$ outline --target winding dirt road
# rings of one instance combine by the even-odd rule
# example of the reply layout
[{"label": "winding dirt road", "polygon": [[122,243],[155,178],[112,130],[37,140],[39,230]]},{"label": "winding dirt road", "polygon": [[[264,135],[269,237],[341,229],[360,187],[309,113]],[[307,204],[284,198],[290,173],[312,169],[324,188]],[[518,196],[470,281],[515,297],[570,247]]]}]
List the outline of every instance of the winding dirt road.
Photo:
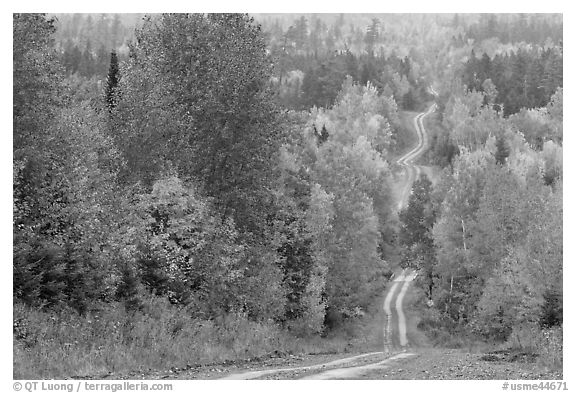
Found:
[{"label": "winding dirt road", "polygon": [[[403,270],[395,273],[392,284],[386,295],[383,307],[386,315],[386,320],[383,328],[384,342],[383,351],[369,353],[337,360],[331,362],[309,366],[262,370],[231,374],[223,378],[236,380],[272,378],[277,379],[358,379],[390,367],[397,362],[416,355],[405,351],[409,344],[406,326],[406,319],[403,309],[403,300],[410,285],[416,276],[416,272],[409,270]],[[406,184],[399,199],[398,210],[402,209],[407,202],[411,191],[411,185],[420,173],[420,167],[414,164],[414,160],[418,158],[424,151],[427,145],[427,135],[423,125],[423,119],[437,108],[433,103],[428,110],[415,116],[413,122],[418,138],[418,142],[416,146],[396,161],[403,167],[406,174]]]},{"label": "winding dirt road", "polygon": [[[388,291],[384,304],[384,309],[386,316],[386,323],[384,331],[384,350],[388,352],[398,348],[403,349],[408,345],[408,341],[406,333],[406,319],[403,310],[403,300],[410,284],[416,276],[416,272],[409,270],[395,272],[395,277],[392,285]],[[434,112],[436,108],[436,104],[432,104],[427,111],[421,113],[415,116],[413,122],[414,128],[417,134],[418,142],[415,147],[397,160],[397,163],[403,167],[405,172],[406,184],[399,199],[398,210],[401,210],[408,202],[413,182],[419,177],[421,170],[419,166],[414,164],[414,161],[424,152],[427,147],[428,141],[427,134],[423,124],[423,119],[430,114]],[[396,289],[402,283],[400,291],[396,294]],[[397,329],[393,329],[393,325],[397,325]],[[393,310],[391,305],[395,305]],[[397,300],[393,303],[394,298]],[[393,334],[397,331],[397,335]]]},{"label": "winding dirt road", "polygon": [[411,189],[412,184],[418,177],[421,171],[420,166],[414,164],[414,160],[420,156],[426,149],[428,141],[427,135],[423,123],[423,118],[436,111],[436,104],[432,104],[428,110],[417,115],[415,117],[413,121],[414,128],[416,131],[418,139],[418,143],[413,149],[397,160],[397,163],[403,167],[406,174],[406,184],[399,199],[398,210],[402,209],[407,202]]}]

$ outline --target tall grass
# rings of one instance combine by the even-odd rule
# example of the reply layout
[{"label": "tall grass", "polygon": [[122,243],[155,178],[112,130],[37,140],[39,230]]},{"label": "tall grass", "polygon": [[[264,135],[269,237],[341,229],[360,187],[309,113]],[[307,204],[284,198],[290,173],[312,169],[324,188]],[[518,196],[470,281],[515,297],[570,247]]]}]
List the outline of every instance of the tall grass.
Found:
[{"label": "tall grass", "polygon": [[454,348],[464,348],[471,352],[478,350],[484,351],[493,350],[503,350],[510,353],[535,355],[536,362],[548,370],[561,370],[563,363],[563,326],[557,326],[550,328],[542,328],[536,324],[526,324],[514,327],[506,342],[487,339],[468,333],[467,328],[457,329],[442,318],[437,310],[428,310],[422,309],[422,318],[418,326],[428,337],[435,346]]},{"label": "tall grass", "polygon": [[541,329],[536,326],[525,325],[515,328],[507,341],[506,345],[510,350],[526,352],[538,355],[537,359],[538,363],[547,368],[555,370],[562,369],[563,361],[563,331],[562,326],[556,326],[552,328]]},{"label": "tall grass", "polygon": [[231,314],[212,320],[203,320],[191,317],[184,309],[175,307],[162,299],[151,298],[146,301],[144,312],[128,313],[121,304],[109,305],[105,310],[82,317],[71,312],[48,313],[32,309],[18,304],[14,305],[14,379],[35,379],[98,376],[114,373],[152,369],[166,370],[172,367],[181,367],[263,357],[272,353],[320,353],[341,352],[345,343],[341,340],[323,340],[318,337],[305,339],[294,337],[272,323],[259,323],[248,320],[245,315]]}]

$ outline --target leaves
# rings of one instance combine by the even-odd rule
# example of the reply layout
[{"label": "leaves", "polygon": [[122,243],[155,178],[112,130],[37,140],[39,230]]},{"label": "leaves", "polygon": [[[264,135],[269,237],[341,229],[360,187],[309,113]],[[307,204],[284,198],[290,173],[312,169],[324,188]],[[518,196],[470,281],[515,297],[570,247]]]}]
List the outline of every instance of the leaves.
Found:
[{"label": "leaves", "polygon": [[335,106],[327,111],[320,110],[314,113],[311,121],[317,129],[325,126],[330,135],[327,141],[317,148],[312,178],[332,195],[333,201],[333,239],[328,246],[330,263],[328,267],[327,290],[329,297],[328,306],[336,313],[345,313],[357,306],[363,306],[372,288],[366,284],[375,272],[385,269],[386,265],[381,259],[379,250],[383,247],[382,240],[383,234],[387,232],[391,218],[392,200],[390,188],[390,173],[388,165],[383,158],[389,145],[390,129],[385,117],[382,99],[372,86],[363,87],[354,84],[348,78]]},{"label": "leaves", "polygon": [[413,183],[412,190],[407,207],[399,213],[400,226],[399,235],[400,244],[403,248],[402,253],[403,264],[420,271],[420,280],[426,288],[427,295],[431,300],[434,283],[434,279],[436,275],[436,258],[432,233],[432,228],[435,222],[437,212],[435,212],[432,200],[432,184],[425,174],[423,175]]},{"label": "leaves", "polygon": [[268,203],[274,157],[282,141],[282,129],[276,121],[277,112],[265,87],[271,66],[258,28],[247,15],[214,14],[207,16],[196,14],[162,15],[148,20],[138,32],[132,60],[125,71],[122,83],[123,98],[118,107],[119,122],[117,140],[128,158],[128,176],[134,181],[143,180],[150,185],[153,178],[172,166],[186,179],[197,179],[206,193],[214,198],[217,205],[224,215],[232,217],[244,229],[261,235],[264,217],[261,207]]}]

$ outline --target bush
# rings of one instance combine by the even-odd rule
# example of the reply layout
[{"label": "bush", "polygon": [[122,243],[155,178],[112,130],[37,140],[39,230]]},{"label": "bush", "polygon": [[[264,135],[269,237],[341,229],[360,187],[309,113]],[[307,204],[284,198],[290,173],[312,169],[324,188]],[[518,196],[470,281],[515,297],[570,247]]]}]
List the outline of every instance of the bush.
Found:
[{"label": "bush", "polygon": [[549,329],[545,329],[540,332],[538,347],[538,352],[541,362],[545,365],[554,368],[562,368],[563,362],[563,331],[561,326]]},{"label": "bush", "polygon": [[544,366],[557,369],[562,367],[563,361],[563,337],[562,326],[558,326],[551,328],[540,329],[536,324],[525,324],[514,328],[507,343],[508,347],[512,350],[517,350],[532,353],[538,355],[540,364]]},{"label": "bush", "polygon": [[548,290],[544,292],[544,303],[542,306],[540,321],[540,325],[544,328],[551,328],[555,326],[561,326],[563,321],[563,296],[562,292]]}]

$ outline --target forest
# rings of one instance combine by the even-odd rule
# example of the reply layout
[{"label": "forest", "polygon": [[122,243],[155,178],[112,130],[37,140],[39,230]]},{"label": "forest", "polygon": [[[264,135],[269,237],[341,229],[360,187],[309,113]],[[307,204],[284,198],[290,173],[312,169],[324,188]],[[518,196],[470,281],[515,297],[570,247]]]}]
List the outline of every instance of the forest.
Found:
[{"label": "forest", "polygon": [[[562,363],[563,62],[562,15],[552,14],[46,14],[13,14],[13,344],[15,378],[57,378],[258,358],[268,354],[339,353],[364,344],[357,329],[368,324],[396,267],[417,269],[422,317],[419,326],[436,345],[455,346],[470,340],[531,346],[552,364]],[[430,144],[420,163],[430,168],[414,183],[407,206],[398,211],[399,190],[403,185],[402,170],[395,161],[415,140],[405,116],[424,110],[434,101],[439,109],[425,121]]]}]

